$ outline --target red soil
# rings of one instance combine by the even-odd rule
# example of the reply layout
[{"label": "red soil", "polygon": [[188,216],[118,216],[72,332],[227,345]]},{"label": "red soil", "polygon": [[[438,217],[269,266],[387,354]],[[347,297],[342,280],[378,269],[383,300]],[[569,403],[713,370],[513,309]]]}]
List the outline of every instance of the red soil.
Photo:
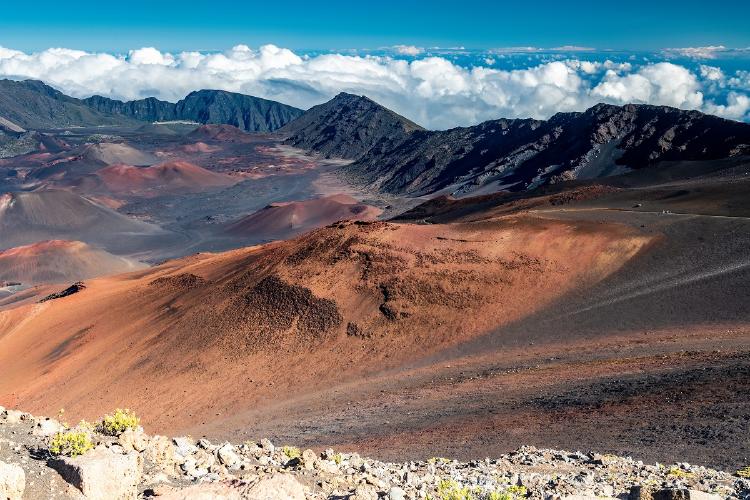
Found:
[{"label": "red soil", "polygon": [[13,248],[0,252],[0,281],[14,281],[34,285],[44,283],[61,283],[80,280],[102,275],[120,273],[134,270],[145,266],[137,262],[110,254],[102,250],[96,249],[80,241],[50,240]]},{"label": "red soil", "polygon": [[211,146],[205,143],[200,141],[195,143],[181,146],[180,150],[186,153],[194,154],[199,153],[209,153],[218,151],[220,148],[215,146]]},{"label": "red soil", "polygon": [[243,132],[238,128],[230,125],[218,124],[207,124],[197,128],[186,136],[187,138],[200,141],[236,142],[246,142],[252,140],[252,136]]},{"label": "red soil", "polygon": [[339,194],[308,200],[283,203],[275,203],[264,208],[229,225],[227,231],[236,235],[261,235],[269,239],[278,239],[287,238],[313,228],[320,227],[341,220],[373,221],[383,212],[378,208],[358,202],[350,196]]},{"label": "red soil", "polygon": [[149,167],[138,167],[127,165],[114,165],[98,170],[96,174],[110,192],[120,194],[128,193],[135,194],[156,194],[166,192],[198,192],[208,189],[228,186],[236,183],[236,179],[229,176],[213,172],[185,161],[172,161]]},{"label": "red soil", "polygon": [[17,405],[38,413],[53,413],[63,406],[70,418],[93,418],[118,406],[127,405],[141,414],[152,430],[178,431],[216,419],[218,414],[240,415],[271,397],[277,401],[335,382],[361,379],[362,375],[417,359],[533,313],[568,291],[594,283],[618,269],[650,241],[625,226],[553,221],[527,217],[514,217],[469,224],[425,225],[383,223],[338,223],[292,240],[214,255],[203,254],[171,262],[143,272],[87,281],[87,288],[69,297],[0,311],[0,404]]}]

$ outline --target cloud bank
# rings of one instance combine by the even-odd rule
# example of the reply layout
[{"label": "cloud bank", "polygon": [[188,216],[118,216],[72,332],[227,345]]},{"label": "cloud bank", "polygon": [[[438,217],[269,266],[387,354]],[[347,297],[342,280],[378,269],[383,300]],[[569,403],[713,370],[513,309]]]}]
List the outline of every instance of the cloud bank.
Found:
[{"label": "cloud bank", "polygon": [[671,62],[647,62],[636,66],[628,62],[596,61],[577,57],[538,63],[522,69],[500,69],[487,66],[494,61],[484,56],[472,67],[462,66],[449,58],[423,55],[417,47],[400,47],[401,51],[411,57],[407,60],[389,56],[326,54],[311,56],[299,55],[288,49],[266,44],[255,51],[243,44],[221,53],[186,52],[171,54],[152,48],[142,48],[119,55],[55,48],[32,54],[0,47],[0,77],[40,79],[70,95],[84,97],[96,94],[127,100],[153,96],[175,102],[191,91],[205,88],[235,91],[276,100],[303,108],[324,102],[342,91],[366,95],[428,128],[446,128],[504,117],[546,118],[557,112],[583,110],[598,102],[620,104],[632,102],[674,106],[685,109],[696,109],[738,120],[750,120],[750,77],[746,70],[727,75],[718,67],[702,65],[693,69]]}]

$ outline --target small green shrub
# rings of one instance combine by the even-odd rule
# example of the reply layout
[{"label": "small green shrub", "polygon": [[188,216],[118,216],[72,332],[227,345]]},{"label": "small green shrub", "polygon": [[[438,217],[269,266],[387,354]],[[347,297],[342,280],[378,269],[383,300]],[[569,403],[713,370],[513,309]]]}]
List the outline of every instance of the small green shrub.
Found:
[{"label": "small green shrub", "polygon": [[508,488],[504,493],[509,494],[512,499],[518,498],[522,498],[526,497],[528,492],[526,487],[524,486],[513,485]]},{"label": "small green shrub", "polygon": [[677,466],[673,466],[668,470],[668,475],[679,478],[688,478],[693,477],[694,474],[686,471]]},{"label": "small green shrub", "polygon": [[131,410],[118,408],[113,415],[106,415],[102,421],[100,427],[102,433],[113,436],[118,436],[128,429],[134,429],[138,427],[140,420]]},{"label": "small green shrub", "polygon": [[284,446],[283,448],[282,446],[282,451],[287,458],[291,460],[292,459],[301,457],[301,452],[299,448],[292,446]]},{"label": "small green shrub", "polygon": [[333,456],[333,460],[336,464],[337,465],[341,465],[342,461],[343,461],[343,457],[341,453],[337,453]]},{"label": "small green shrub", "polygon": [[736,471],[736,475],[742,478],[746,479],[750,479],[750,466],[746,466],[746,467],[740,469]]},{"label": "small green shrub", "polygon": [[71,431],[60,432],[56,433],[51,439],[49,445],[49,451],[55,455],[63,455],[73,457],[82,455],[94,447],[89,433],[83,430],[69,430]]},{"label": "small green shrub", "polygon": [[502,492],[490,492],[487,496],[487,500],[512,500],[512,498],[508,493]]},{"label": "small green shrub", "polygon": [[438,498],[441,500],[475,500],[475,497],[472,491],[469,487],[461,487],[456,481],[448,480],[442,480],[438,483],[437,492]]},{"label": "small green shrub", "polygon": [[433,499],[431,495],[427,495],[426,500],[516,500],[526,497],[527,493],[526,487],[522,486],[511,486],[504,491],[484,492],[478,487],[473,489],[466,486],[463,487],[453,480],[441,480],[438,484],[436,493],[437,497]]}]

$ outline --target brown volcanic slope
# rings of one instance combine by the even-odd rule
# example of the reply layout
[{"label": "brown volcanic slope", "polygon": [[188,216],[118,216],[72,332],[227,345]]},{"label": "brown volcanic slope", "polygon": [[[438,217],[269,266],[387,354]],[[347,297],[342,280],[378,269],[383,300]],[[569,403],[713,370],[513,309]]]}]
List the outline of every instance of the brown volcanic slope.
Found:
[{"label": "brown volcanic slope", "polygon": [[275,239],[283,239],[291,237],[310,229],[323,226],[341,220],[349,220],[370,221],[375,220],[383,211],[372,206],[361,203],[347,195],[339,194],[309,200],[272,204],[252,214],[230,224],[226,229],[230,234],[251,236],[256,238]]},{"label": "brown volcanic slope", "polygon": [[158,161],[157,157],[127,144],[119,143],[98,143],[85,146],[80,156],[84,159],[102,162],[107,165],[122,164],[138,165],[141,166],[152,165]]},{"label": "brown volcanic slope", "polygon": [[230,125],[219,125],[212,124],[208,125],[201,125],[185,136],[187,140],[201,141],[234,142],[245,142],[251,139],[249,135],[238,128]]},{"label": "brown volcanic slope", "polygon": [[66,283],[108,274],[113,274],[132,271],[146,266],[143,264],[96,249],[80,241],[51,240],[14,248],[0,252],[0,281],[13,282],[20,282],[26,285],[35,285],[43,283]]},{"label": "brown volcanic slope", "polygon": [[213,172],[188,162],[177,160],[163,163],[148,167],[139,167],[128,165],[112,165],[99,170],[95,173],[109,192],[117,194],[127,194],[156,195],[165,193],[196,192],[233,185],[238,181],[229,176]]},{"label": "brown volcanic slope", "polygon": [[335,383],[350,380],[421,357],[529,315],[570,290],[593,284],[617,270],[651,241],[626,226],[557,221],[521,216],[466,224],[430,225],[348,222],[325,227],[291,240],[214,255],[204,254],[169,262],[146,271],[88,281],[86,289],[72,296],[39,304],[29,304],[0,312],[0,403],[43,413],[64,407],[70,418],[93,417],[125,403],[140,414],[152,429],[179,431],[228,415],[240,415],[268,404],[269,397],[278,402]]},{"label": "brown volcanic slope", "polygon": [[29,244],[44,240],[57,239],[79,240],[124,254],[137,252],[156,243],[156,239],[172,238],[174,237],[155,225],[129,218],[89,199],[64,190],[47,190],[30,192],[8,193],[0,195],[0,250]]}]

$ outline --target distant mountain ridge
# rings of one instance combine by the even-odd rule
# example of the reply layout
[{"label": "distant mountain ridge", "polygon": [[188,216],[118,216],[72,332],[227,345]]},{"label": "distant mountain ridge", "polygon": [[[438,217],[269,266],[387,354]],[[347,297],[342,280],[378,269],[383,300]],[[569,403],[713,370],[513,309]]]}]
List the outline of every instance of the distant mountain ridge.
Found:
[{"label": "distant mountain ridge", "polygon": [[94,109],[77,99],[70,97],[40,81],[32,80],[19,81],[3,79],[0,83],[0,116],[8,128],[8,121],[13,125],[26,129],[44,129],[61,128],[69,126],[131,125],[136,123],[133,119],[119,115],[114,115]]},{"label": "distant mountain ridge", "polygon": [[303,114],[303,110],[274,101],[247,95],[219,90],[200,90],[191,93],[176,103],[172,103],[151,97],[144,99],[125,102],[96,95],[82,100],[87,105],[101,112],[129,117],[150,122],[180,120],[187,120],[205,124],[228,124],[249,132],[270,132],[278,129]]},{"label": "distant mountain ridge", "polygon": [[367,98],[342,94],[325,104],[313,108],[279,132],[288,132],[286,143],[325,154],[355,160],[342,171],[353,181],[385,193],[424,195],[438,192],[459,195],[477,191],[522,190],[570,179],[598,178],[648,166],[663,161],[696,160],[714,160],[750,153],[750,124],[732,121],[694,111],[687,111],[669,107],[634,104],[620,106],[599,104],[583,112],[559,113],[546,120],[522,119],[501,119],[443,131],[424,130]]},{"label": "distant mountain ridge", "polygon": [[33,80],[6,80],[0,80],[0,132],[19,133],[28,130],[62,128],[76,126],[92,127],[101,126],[135,126],[143,122],[184,120],[207,124],[228,124],[249,132],[268,132],[275,131],[303,114],[303,110],[274,101],[232,92],[217,90],[201,90],[193,92],[175,104],[152,97],[139,100],[125,102],[100,96],[78,99],[66,95],[41,81]]}]

